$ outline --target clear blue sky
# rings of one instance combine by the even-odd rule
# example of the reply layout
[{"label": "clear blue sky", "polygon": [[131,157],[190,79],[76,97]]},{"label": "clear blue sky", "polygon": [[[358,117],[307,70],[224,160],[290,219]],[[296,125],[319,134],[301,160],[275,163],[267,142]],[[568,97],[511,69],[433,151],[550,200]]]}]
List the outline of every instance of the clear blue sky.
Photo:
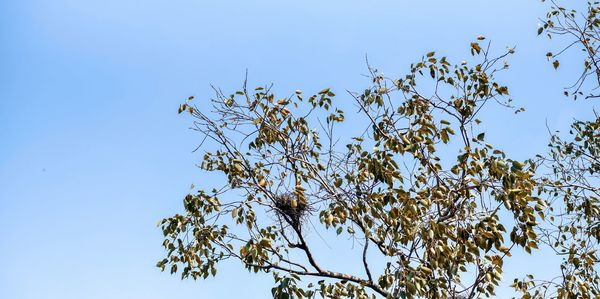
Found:
[{"label": "clear blue sky", "polygon": [[[298,88],[310,93],[330,86],[334,91],[359,90],[367,86],[364,56],[368,53],[371,63],[390,77],[402,75],[409,64],[433,49],[457,62],[468,57],[468,42],[482,34],[491,39],[498,50],[515,44],[518,49],[504,78],[517,104],[527,107],[527,112],[515,116],[505,110],[486,111],[487,138],[517,158],[525,158],[546,150],[546,122],[552,129],[565,129],[572,118],[591,116],[590,103],[570,101],[561,96],[562,87],[570,83],[580,62],[566,58],[556,73],[543,55],[551,48],[546,39],[536,37],[536,27],[546,8],[537,0],[471,1],[217,1],[188,0],[158,1],[96,0],[56,0],[50,1],[2,0],[0,6],[0,298],[171,298],[179,295],[188,298],[269,298],[272,277],[247,274],[235,262],[221,266],[217,277],[203,282],[180,281],[178,277],[159,272],[153,265],[163,254],[157,220],[182,211],[181,199],[193,184],[210,187],[212,181],[194,166],[200,155],[191,153],[201,138],[187,129],[190,119],[176,115],[177,106],[189,95],[208,99],[211,83],[230,91],[240,86],[247,68],[251,85],[273,82],[285,95]],[[546,257],[531,259],[524,254],[508,264],[507,272],[528,268],[543,272]]]}]

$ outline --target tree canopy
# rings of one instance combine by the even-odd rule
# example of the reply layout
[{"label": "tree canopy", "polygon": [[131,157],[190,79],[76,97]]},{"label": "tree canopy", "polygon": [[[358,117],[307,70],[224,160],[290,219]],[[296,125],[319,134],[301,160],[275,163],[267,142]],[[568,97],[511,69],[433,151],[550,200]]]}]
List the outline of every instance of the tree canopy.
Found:
[{"label": "tree canopy", "polygon": [[[600,192],[598,181],[600,142],[600,119],[574,122],[571,129],[572,138],[552,134],[547,152],[523,161],[509,157],[499,145],[488,144],[482,111],[501,107],[519,112],[524,110],[513,105],[506,83],[497,81],[497,74],[509,70],[507,60],[514,50],[510,48],[497,54],[482,35],[469,45],[472,60],[459,62],[433,52],[427,53],[400,78],[388,78],[369,65],[370,85],[363,90],[342,95],[353,99],[359,111],[347,126],[345,112],[337,106],[336,95],[329,87],[309,96],[300,90],[277,97],[269,86],[251,88],[245,83],[241,89],[228,95],[215,87],[215,97],[198,108],[191,96],[178,110],[193,117],[193,129],[201,133],[202,170],[223,178],[223,185],[186,195],[184,203],[185,212],[160,221],[167,256],[156,265],[161,269],[181,273],[182,278],[198,279],[216,275],[219,262],[237,259],[249,271],[274,275],[273,298],[476,298],[493,296],[502,278],[504,262],[518,249],[534,255],[548,249],[565,258],[555,280],[543,281],[523,273],[524,278],[508,278],[523,298],[596,298],[600,296],[597,249],[600,238]],[[574,46],[583,49],[584,69],[574,85],[565,90],[566,96],[595,98],[593,82],[598,82],[598,3],[590,3],[584,15],[551,3],[548,15],[538,32],[572,40],[571,45],[547,56],[557,69],[559,56]],[[361,272],[350,273],[326,267],[310,234],[328,231],[350,249],[359,248],[353,264],[360,265]]]}]

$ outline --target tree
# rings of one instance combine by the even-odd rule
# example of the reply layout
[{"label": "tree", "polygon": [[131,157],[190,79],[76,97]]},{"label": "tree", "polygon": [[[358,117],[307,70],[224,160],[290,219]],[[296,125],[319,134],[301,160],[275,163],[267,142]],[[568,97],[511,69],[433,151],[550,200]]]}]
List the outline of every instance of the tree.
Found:
[{"label": "tree", "polygon": [[540,160],[552,173],[541,177],[540,185],[544,188],[549,208],[544,212],[548,217],[539,228],[541,238],[555,253],[563,258],[557,277],[551,280],[541,281],[531,277],[522,281],[516,281],[515,287],[533,298],[546,298],[551,296],[558,298],[594,298],[600,295],[600,282],[598,253],[600,237],[600,188],[598,184],[600,165],[600,119],[598,115],[594,121],[575,121],[570,131],[573,138],[564,140],[557,133],[551,138],[549,155]]},{"label": "tree", "polygon": [[[545,298],[550,296],[560,298],[597,298],[600,294],[599,261],[597,251],[600,247],[600,116],[594,112],[595,119],[587,121],[576,120],[571,126],[568,138],[563,137],[557,132],[551,136],[548,155],[539,155],[540,168],[550,170],[549,174],[540,176],[540,185],[543,189],[549,208],[544,212],[549,218],[538,228],[546,246],[563,258],[557,277],[551,280],[536,280],[531,276],[521,281],[515,281],[515,287],[523,292],[525,296],[536,298]],[[600,38],[599,28],[600,24],[600,7],[598,2],[588,2],[585,13],[581,14],[575,10],[562,7],[555,1],[551,1],[551,7],[542,26],[538,30],[538,34],[546,33],[549,38],[556,36],[564,38],[569,44],[556,54],[550,52],[546,55],[550,59],[555,59],[565,52],[574,48],[579,48],[583,54],[583,68],[575,83],[565,89],[565,95],[576,98],[585,94],[585,99],[594,99],[600,96],[594,92],[600,85],[600,74],[598,50]],[[558,60],[553,60],[553,64],[556,69],[560,64]]]},{"label": "tree", "polygon": [[[485,135],[479,128],[478,114],[488,102],[511,107],[507,87],[495,81],[494,74],[509,67],[500,63],[512,50],[493,58],[488,47],[481,48],[482,37],[470,44],[471,53],[480,61],[472,66],[466,63],[454,64],[432,52],[412,66],[408,76],[395,80],[384,77],[371,67],[372,86],[359,93],[351,93],[360,109],[366,128],[340,148],[334,133],[335,126],[344,121],[344,112],[334,107],[334,93],[328,89],[306,98],[300,90],[290,97],[278,99],[267,87],[250,91],[245,87],[230,96],[217,90],[212,106],[215,114],[209,115],[187,102],[180,107],[180,112],[187,111],[195,118],[194,127],[219,148],[205,154],[201,169],[225,174],[228,183],[209,192],[202,190],[185,198],[186,213],[161,221],[169,256],[157,265],[175,272],[180,264],[182,276],[196,278],[215,274],[217,262],[231,258],[240,260],[246,268],[255,272],[272,272],[278,285],[272,290],[276,298],[299,297],[367,298],[376,294],[386,298],[412,298],[416,296],[447,298],[475,298],[481,294],[492,295],[501,278],[503,262],[517,246],[529,251],[538,247],[539,240],[535,231],[538,218],[535,212],[544,210],[544,201],[535,195],[534,162],[510,160],[502,151],[485,142]],[[341,273],[321,266],[318,256],[306,238],[307,222],[316,217],[323,227],[348,236],[361,245],[364,273]],[[383,269],[371,269],[369,259],[375,252],[384,264]],[[428,78],[434,87],[428,92],[420,89],[418,83]],[[307,277],[321,278],[316,284],[299,285]],[[302,253],[302,258],[290,259],[291,251]]]},{"label": "tree", "polygon": [[585,90],[591,91],[586,96],[586,98],[596,98],[600,96],[593,91],[600,85],[600,57],[598,52],[600,45],[600,7],[597,2],[587,2],[587,12],[581,13],[574,9],[570,9],[562,6],[554,0],[550,0],[551,5],[550,10],[543,21],[543,25],[538,28],[538,35],[545,33],[548,38],[557,37],[563,38],[568,44],[555,53],[549,51],[546,55],[549,60],[553,60],[553,65],[555,69],[559,67],[560,63],[558,59],[565,52],[573,48],[579,48],[583,54],[583,67],[580,74],[572,85],[565,89],[565,95],[572,95],[576,100],[578,96],[583,95]]},{"label": "tree", "polygon": [[[493,296],[502,276],[504,263],[516,249],[535,254],[542,245],[565,257],[556,280],[542,281],[529,276],[515,280],[513,286],[525,298],[594,298],[600,296],[597,251],[600,235],[600,216],[598,180],[600,141],[600,119],[574,122],[572,129],[573,139],[566,139],[557,134],[551,137],[549,153],[524,161],[513,160],[500,149],[486,142],[484,120],[479,119],[480,112],[494,105],[521,111],[513,106],[506,86],[495,79],[497,73],[509,68],[504,61],[514,50],[494,56],[483,36],[469,46],[474,62],[453,63],[433,52],[427,53],[402,78],[387,78],[369,66],[371,85],[361,92],[349,92],[361,112],[351,118],[352,130],[339,131],[347,120],[344,111],[336,107],[335,93],[327,88],[307,97],[300,89],[288,96],[276,97],[269,86],[250,89],[246,86],[230,95],[216,89],[208,112],[205,103],[199,109],[192,97],[180,106],[179,113],[188,113],[194,118],[194,128],[204,136],[200,148],[205,149],[201,169],[222,176],[224,185],[187,195],[184,200],[185,212],[160,221],[167,255],[157,266],[193,279],[216,275],[218,263],[229,259],[238,260],[247,269],[256,273],[271,273],[276,281],[271,293],[274,298],[472,298]],[[584,70],[573,86],[566,89],[566,95],[581,96],[587,88],[586,82],[600,82],[596,54],[598,3],[590,3],[584,18],[554,3],[538,33],[572,37],[574,42],[556,54],[547,53],[555,68],[559,67],[558,57],[575,45],[584,49]],[[361,247],[354,263],[361,266],[361,271],[349,273],[325,267],[310,232],[328,231]],[[586,98],[596,98],[592,87]]]}]

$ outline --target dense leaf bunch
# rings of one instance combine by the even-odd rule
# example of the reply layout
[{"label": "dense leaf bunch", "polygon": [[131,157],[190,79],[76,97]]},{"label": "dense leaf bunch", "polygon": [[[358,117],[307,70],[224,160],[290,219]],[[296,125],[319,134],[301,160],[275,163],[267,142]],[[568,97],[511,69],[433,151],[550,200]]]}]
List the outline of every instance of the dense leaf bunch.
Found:
[{"label": "dense leaf bunch", "polygon": [[[209,113],[188,101],[180,107],[180,112],[188,111],[194,118],[194,128],[204,134],[201,149],[205,150],[201,169],[222,178],[225,183],[209,192],[201,190],[184,198],[185,213],[161,221],[168,256],[157,265],[196,279],[216,274],[216,264],[227,259],[239,260],[251,272],[273,272],[276,286],[272,290],[273,298],[366,298],[379,296],[385,298],[473,298],[492,295],[502,276],[504,261],[517,246],[530,253],[540,243],[535,227],[547,204],[536,195],[535,163],[510,159],[500,150],[485,142],[485,135],[479,128],[478,112],[489,102],[511,107],[507,88],[495,80],[496,73],[509,67],[502,61],[512,50],[492,59],[488,47],[479,45],[485,38],[481,37],[469,47],[479,62],[454,64],[432,52],[411,66],[409,74],[399,79],[389,79],[370,67],[372,85],[364,91],[349,93],[361,112],[352,118],[352,136],[346,133],[337,135],[335,129],[345,121],[344,111],[334,107],[334,93],[327,88],[308,98],[299,90],[287,98],[276,98],[269,88],[243,89],[228,96],[217,90]],[[322,266],[309,232],[332,230],[341,240],[348,239],[362,248],[356,262],[363,267],[363,273],[344,273]],[[345,147],[338,141],[346,138]],[[365,131],[355,129],[362,124]]]}]

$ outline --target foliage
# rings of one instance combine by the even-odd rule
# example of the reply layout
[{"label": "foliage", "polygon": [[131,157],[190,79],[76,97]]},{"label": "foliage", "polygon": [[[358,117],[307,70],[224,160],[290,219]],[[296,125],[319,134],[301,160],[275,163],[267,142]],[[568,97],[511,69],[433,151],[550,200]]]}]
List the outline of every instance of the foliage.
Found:
[{"label": "foliage", "polygon": [[530,275],[522,280],[515,280],[513,287],[523,293],[524,298],[597,298],[600,294],[600,284],[598,250],[600,246],[600,189],[599,185],[600,157],[600,119],[597,115],[594,121],[575,121],[570,131],[571,138],[566,140],[556,134],[551,137],[549,156],[540,156],[540,161],[545,168],[552,170],[551,174],[540,177],[540,186],[549,200],[549,208],[543,213],[548,217],[539,228],[542,242],[557,255],[563,258],[559,271],[560,275],[551,280],[539,280]]},{"label": "foliage", "polygon": [[[157,265],[193,279],[216,274],[216,265],[226,259],[237,259],[252,272],[273,272],[277,285],[272,291],[275,298],[312,298],[363,298],[379,296],[386,298],[474,298],[482,295],[491,296],[502,277],[504,261],[517,246],[530,253],[541,242],[534,230],[545,204],[535,193],[534,162],[511,160],[500,150],[486,143],[477,115],[486,104],[495,103],[510,107],[507,87],[495,81],[495,74],[509,67],[501,61],[514,50],[492,58],[488,46],[480,46],[481,37],[469,47],[479,63],[470,66],[466,61],[455,65],[431,52],[412,65],[408,75],[394,80],[386,78],[370,67],[372,86],[359,93],[350,93],[362,112],[352,122],[367,124],[363,134],[349,138],[344,148],[338,145],[333,129],[346,119],[343,111],[333,107],[335,94],[329,88],[306,98],[300,90],[290,97],[277,99],[269,88],[243,89],[227,96],[217,89],[212,105],[214,115],[209,115],[188,101],[180,107],[180,112],[188,111],[194,118],[194,127],[219,149],[205,153],[201,167],[204,171],[224,174],[228,184],[208,192],[202,190],[185,198],[186,213],[161,221],[168,256]],[[362,246],[362,253],[356,262],[363,265],[364,273],[342,273],[320,266],[318,254],[307,239],[307,220],[320,222],[321,227],[346,236]],[[370,260],[384,261],[382,269],[371,269]],[[301,279],[322,278],[317,282],[299,286]],[[421,83],[433,86],[429,93],[418,88]]]},{"label": "foliage", "polygon": [[[539,155],[540,163],[544,169],[549,169],[551,174],[540,176],[540,184],[550,205],[545,213],[549,218],[539,227],[541,238],[562,260],[559,271],[560,275],[550,280],[539,280],[530,275],[522,280],[515,280],[514,287],[522,292],[525,298],[600,298],[600,283],[598,254],[600,235],[600,178],[598,172],[600,168],[600,117],[594,113],[594,119],[587,121],[578,120],[573,123],[568,138],[561,137],[559,131],[551,136],[548,155]],[[600,36],[598,29],[600,25],[600,7],[598,2],[588,2],[585,13],[581,14],[575,10],[559,6],[556,1],[551,1],[552,5],[543,26],[539,28],[538,33],[546,32],[548,37],[561,36],[569,45],[556,54],[548,53],[547,57],[554,59],[570,48],[578,47],[582,50],[584,67],[575,84],[565,90],[565,95],[572,95],[576,100],[578,95],[587,94],[586,98],[591,99],[599,97],[594,92],[600,84],[600,73],[598,51]],[[553,67],[558,68],[559,62],[555,59]]]},{"label": "foliage", "polygon": [[[559,67],[560,62],[557,58],[571,48],[580,48],[583,53],[583,68],[580,74],[573,84],[565,90],[565,95],[572,95],[575,99],[579,96],[583,95],[585,88],[591,90],[585,98],[595,98],[600,96],[592,91],[600,86],[599,68],[600,54],[598,51],[600,46],[600,7],[597,2],[587,2],[587,11],[583,14],[573,9],[569,9],[560,5],[554,0],[550,0],[551,5],[550,10],[543,21],[543,25],[538,28],[538,35],[545,33],[550,39],[554,36],[558,36],[565,39],[569,44],[555,53],[549,52],[545,55],[551,60],[555,69]],[[589,82],[590,88],[586,88],[586,81]]]},{"label": "foliage", "polygon": [[[157,267],[195,279],[216,275],[219,263],[230,259],[240,261],[247,270],[256,273],[271,273],[274,279],[272,298],[475,298],[493,296],[502,278],[504,262],[518,249],[530,254],[542,246],[563,258],[555,279],[541,280],[530,275],[514,280],[512,287],[526,298],[600,298],[598,252],[600,237],[600,118],[574,122],[569,135],[552,134],[548,153],[527,161],[517,161],[487,142],[479,113],[492,104],[512,108],[507,87],[496,81],[497,74],[509,67],[504,61],[513,49],[494,57],[482,36],[468,47],[475,62],[454,64],[433,52],[427,53],[401,78],[388,78],[369,66],[371,85],[362,92],[349,92],[360,112],[347,118],[333,91],[327,88],[307,97],[300,89],[286,97],[276,97],[270,86],[248,89],[246,84],[230,96],[215,88],[215,98],[198,108],[191,97],[178,110],[192,115],[195,128],[204,138],[199,148],[205,151],[200,167],[209,175],[224,179],[224,185],[185,196],[185,212],[160,221],[167,255]],[[598,2],[588,2],[584,15],[561,6],[551,0],[551,7],[537,33],[564,39],[569,43],[558,52],[546,54],[556,70],[560,65],[558,58],[571,48],[579,47],[583,54],[583,69],[572,86],[565,89],[566,96],[593,98],[600,97],[593,91],[600,86]],[[361,265],[361,273],[346,273],[323,265],[313,233],[335,236],[350,252],[357,243],[360,249],[353,264]]]}]

